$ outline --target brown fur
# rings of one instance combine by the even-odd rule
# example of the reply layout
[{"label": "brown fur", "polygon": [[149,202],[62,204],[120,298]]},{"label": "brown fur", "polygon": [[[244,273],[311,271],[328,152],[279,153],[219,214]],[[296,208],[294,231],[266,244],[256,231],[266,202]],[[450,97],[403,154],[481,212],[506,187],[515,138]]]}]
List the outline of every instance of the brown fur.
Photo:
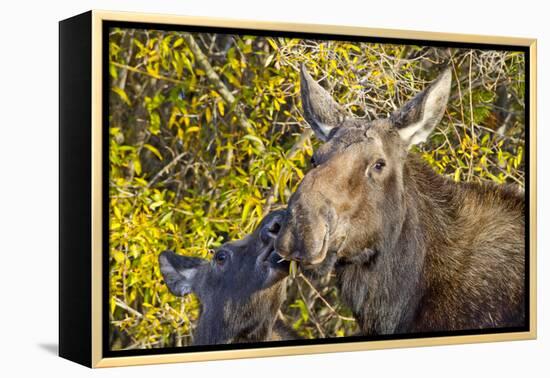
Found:
[{"label": "brown fur", "polygon": [[[351,308],[365,335],[524,326],[525,322],[525,218],[523,193],[511,186],[490,184],[456,183],[435,173],[428,165],[408,149],[410,145],[424,140],[443,115],[451,85],[450,73],[447,69],[433,84],[388,118],[371,122],[350,118],[330,127],[330,106],[337,114],[342,110],[327,98],[328,94],[306,74],[302,72],[304,113],[308,122],[325,143],[314,153],[315,168],[308,172],[289,202],[287,218],[276,240],[276,249],[282,255],[300,262],[304,270],[326,269],[327,262],[334,265],[342,298]],[[316,112],[315,103],[323,103],[323,113]]]},{"label": "brown fur", "polygon": [[399,245],[409,246],[407,239],[414,238],[415,250],[393,250],[394,257],[385,261],[383,256],[378,257],[377,263],[359,265],[346,263],[344,259],[335,266],[342,297],[352,308],[364,332],[368,334],[399,332],[421,332],[522,326],[525,320],[524,295],[525,240],[524,235],[524,197],[516,190],[508,186],[465,184],[457,184],[436,174],[416,157],[410,156],[406,168],[407,196],[406,201],[410,214],[404,223]]}]

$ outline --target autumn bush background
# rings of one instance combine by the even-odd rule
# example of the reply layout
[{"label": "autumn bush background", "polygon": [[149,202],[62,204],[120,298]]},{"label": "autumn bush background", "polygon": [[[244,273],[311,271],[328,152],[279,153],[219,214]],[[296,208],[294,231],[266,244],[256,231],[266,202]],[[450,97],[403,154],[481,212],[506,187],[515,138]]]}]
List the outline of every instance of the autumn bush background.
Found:
[{"label": "autumn bush background", "polygon": [[[196,297],[176,298],[166,290],[157,265],[158,254],[168,248],[187,255],[209,258],[213,250],[225,241],[240,238],[249,233],[270,210],[283,207],[308,168],[310,155],[317,144],[302,117],[299,93],[299,66],[304,62],[310,73],[353,114],[368,119],[384,117],[426,86],[449,63],[453,69],[453,87],[449,105],[443,120],[426,144],[414,148],[437,171],[457,181],[492,181],[524,185],[525,91],[525,60],[521,52],[431,47],[337,41],[326,41],[129,29],[111,29],[109,39],[110,81],[109,118],[110,140],[110,264],[110,344],[112,349],[152,348],[189,345],[199,308]],[[279,315],[305,338],[346,336],[357,328],[348,310],[340,304],[331,277],[312,283],[298,276],[288,282],[288,297]]]}]

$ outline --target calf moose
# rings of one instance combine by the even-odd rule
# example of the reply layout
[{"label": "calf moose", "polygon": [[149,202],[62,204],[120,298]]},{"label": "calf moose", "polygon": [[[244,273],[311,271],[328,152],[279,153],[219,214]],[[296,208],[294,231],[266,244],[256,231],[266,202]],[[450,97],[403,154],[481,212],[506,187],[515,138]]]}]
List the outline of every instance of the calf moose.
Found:
[{"label": "calf moose", "polygon": [[281,257],[274,251],[274,238],[279,229],[283,211],[274,211],[265,217],[255,232],[242,240],[226,243],[219,248],[211,261],[205,259],[178,255],[171,251],[162,252],[159,257],[160,270],[169,289],[174,295],[181,296],[194,292],[201,302],[201,312],[194,336],[193,344],[198,345],[252,342],[271,340],[291,339],[296,337],[277,317],[277,313],[285,297],[285,283],[289,268],[289,262],[282,261]]},{"label": "calf moose", "polygon": [[458,183],[437,174],[416,154],[408,151],[411,145],[424,141],[443,117],[451,87],[451,70],[447,69],[428,87],[387,118],[371,121],[350,117],[302,67],[301,78],[301,94],[305,119],[324,144],[315,151],[312,161],[313,168],[305,176],[289,202],[288,213],[275,242],[277,252],[288,259],[299,261],[304,270],[313,270],[331,261],[337,277],[341,298],[351,308],[363,334],[367,335],[525,326],[525,229],[524,194],[518,189],[507,185]]}]

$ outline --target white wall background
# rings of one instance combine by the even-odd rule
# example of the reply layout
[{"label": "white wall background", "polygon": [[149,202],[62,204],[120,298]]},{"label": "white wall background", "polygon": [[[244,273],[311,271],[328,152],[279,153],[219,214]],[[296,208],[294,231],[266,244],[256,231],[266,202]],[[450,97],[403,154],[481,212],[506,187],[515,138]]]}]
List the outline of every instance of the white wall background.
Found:
[{"label": "white wall background", "polygon": [[[96,1],[74,0],[66,3],[46,1],[6,0],[1,2],[0,18],[0,223],[0,373],[3,377],[44,375],[55,376],[207,377],[212,375],[249,377],[296,376],[317,377],[340,376],[407,376],[442,377],[495,376],[499,377],[548,376],[550,352],[547,303],[550,281],[548,277],[550,213],[546,145],[550,142],[549,109],[550,22],[545,2],[528,0],[500,1],[461,0],[452,2],[415,0],[357,1],[350,0],[316,1],[283,0],[269,1],[222,0],[178,1],[108,0]],[[539,340],[531,341],[377,351],[125,368],[92,371],[56,357],[57,332],[58,164],[58,21],[91,8],[306,23],[319,23],[462,33],[534,37],[539,39],[538,80],[539,208],[538,268]]]}]

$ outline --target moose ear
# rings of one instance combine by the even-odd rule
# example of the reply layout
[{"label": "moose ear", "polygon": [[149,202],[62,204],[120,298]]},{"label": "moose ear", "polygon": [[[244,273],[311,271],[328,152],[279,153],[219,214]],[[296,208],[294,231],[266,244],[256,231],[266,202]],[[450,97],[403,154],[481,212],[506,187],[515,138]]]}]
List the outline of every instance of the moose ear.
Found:
[{"label": "moose ear", "polygon": [[196,276],[199,268],[203,265],[207,263],[207,261],[203,259],[179,255],[171,251],[164,251],[159,256],[159,262],[160,268],[163,278],[171,293],[177,296],[183,296],[192,292],[196,281]]},{"label": "moose ear", "polygon": [[330,133],[333,128],[341,126],[346,118],[347,113],[331,96],[328,92],[319,85],[308,73],[304,64],[301,65],[301,82],[300,80],[302,105],[304,117],[307,122],[321,141],[327,141]]},{"label": "moose ear", "polygon": [[398,133],[408,146],[424,142],[436,126],[441,120],[444,114],[450,93],[452,77],[451,69],[447,68],[428,88],[418,94],[401,108],[391,115],[391,120],[394,126],[398,128]]}]

